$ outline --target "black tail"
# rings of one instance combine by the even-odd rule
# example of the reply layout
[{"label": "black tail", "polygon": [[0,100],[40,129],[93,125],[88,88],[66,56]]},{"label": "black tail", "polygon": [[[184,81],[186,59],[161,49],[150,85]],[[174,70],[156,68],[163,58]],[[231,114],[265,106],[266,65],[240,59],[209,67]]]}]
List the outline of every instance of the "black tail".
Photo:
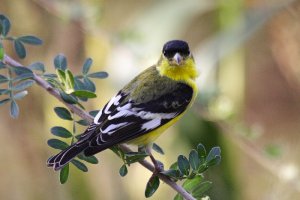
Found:
[{"label": "black tail", "polygon": [[51,157],[47,160],[47,165],[48,167],[52,167],[55,169],[53,170],[58,170],[65,166],[68,163],[75,157],[83,151],[88,147],[88,143],[76,143],[74,144],[62,151],[56,155]]},{"label": "black tail", "polygon": [[103,145],[99,146],[89,147],[84,150],[84,155],[88,157],[100,152],[108,148],[107,145]]}]

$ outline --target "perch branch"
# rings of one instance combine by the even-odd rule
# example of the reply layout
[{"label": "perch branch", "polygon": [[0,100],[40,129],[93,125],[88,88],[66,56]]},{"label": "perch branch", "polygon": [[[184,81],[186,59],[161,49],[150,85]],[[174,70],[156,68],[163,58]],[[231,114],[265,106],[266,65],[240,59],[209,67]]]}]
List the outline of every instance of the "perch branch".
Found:
[{"label": "perch branch", "polygon": [[[91,123],[93,121],[93,117],[83,110],[75,105],[66,103],[61,97],[58,91],[54,88],[46,81],[39,76],[37,74],[33,73],[33,78],[39,86],[46,90],[46,91],[60,101],[74,113],[83,119],[87,120]],[[182,187],[175,182],[169,179],[169,177],[163,174],[158,173],[157,176],[164,182],[180,194],[187,200],[195,200],[195,198],[190,194]],[[5,55],[3,61],[7,64],[18,67],[24,67],[24,66],[7,55]],[[152,172],[154,172],[154,166],[149,162],[145,160],[139,161],[139,163],[147,169]],[[122,150],[126,152],[130,152],[132,151],[128,146],[121,144],[120,146]]]}]

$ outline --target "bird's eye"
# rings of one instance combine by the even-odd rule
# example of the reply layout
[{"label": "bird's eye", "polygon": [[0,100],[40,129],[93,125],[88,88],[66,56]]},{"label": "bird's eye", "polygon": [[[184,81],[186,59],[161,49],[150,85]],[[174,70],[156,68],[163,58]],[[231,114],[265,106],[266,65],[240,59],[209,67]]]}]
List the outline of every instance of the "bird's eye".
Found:
[{"label": "bird's eye", "polygon": [[186,57],[190,55],[190,51],[188,50],[186,51],[181,51],[180,54],[184,57]]},{"label": "bird's eye", "polygon": [[173,51],[164,51],[163,53],[165,57],[170,58],[172,58],[175,54],[177,52]]}]

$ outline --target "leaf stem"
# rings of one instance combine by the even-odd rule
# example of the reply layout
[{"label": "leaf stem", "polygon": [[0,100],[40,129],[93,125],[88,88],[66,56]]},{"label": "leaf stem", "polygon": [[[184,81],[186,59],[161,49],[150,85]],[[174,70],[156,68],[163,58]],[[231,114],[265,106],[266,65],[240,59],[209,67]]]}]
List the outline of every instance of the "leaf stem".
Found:
[{"label": "leaf stem", "polygon": [[75,115],[76,114],[72,113],[72,120],[73,118],[72,123],[72,137],[71,144],[75,143],[74,142],[75,137],[76,133],[76,124]]},{"label": "leaf stem", "polygon": [[13,85],[12,76],[12,69],[10,68],[8,68],[8,77],[9,81],[8,81],[9,95],[10,99],[13,99],[13,93],[12,89]]}]

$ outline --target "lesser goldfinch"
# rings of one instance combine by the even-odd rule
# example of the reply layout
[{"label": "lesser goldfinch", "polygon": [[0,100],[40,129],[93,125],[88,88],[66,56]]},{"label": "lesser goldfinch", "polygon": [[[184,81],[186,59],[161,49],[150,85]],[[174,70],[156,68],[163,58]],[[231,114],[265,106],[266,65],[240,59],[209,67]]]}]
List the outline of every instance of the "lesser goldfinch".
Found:
[{"label": "lesser goldfinch", "polygon": [[74,144],[54,156],[50,157],[47,162],[47,166],[52,167],[56,170],[60,169],[73,159],[77,155],[82,152],[87,156],[93,155],[117,144],[124,143],[128,143],[145,146],[150,144],[165,130],[181,118],[183,114],[191,105],[197,94],[197,87],[195,81],[197,74],[195,62],[187,42],[180,40],[173,40],[168,42],[163,46],[162,53],[158,62],[141,73],[130,82],[111,99],[95,117],[93,122]]}]

